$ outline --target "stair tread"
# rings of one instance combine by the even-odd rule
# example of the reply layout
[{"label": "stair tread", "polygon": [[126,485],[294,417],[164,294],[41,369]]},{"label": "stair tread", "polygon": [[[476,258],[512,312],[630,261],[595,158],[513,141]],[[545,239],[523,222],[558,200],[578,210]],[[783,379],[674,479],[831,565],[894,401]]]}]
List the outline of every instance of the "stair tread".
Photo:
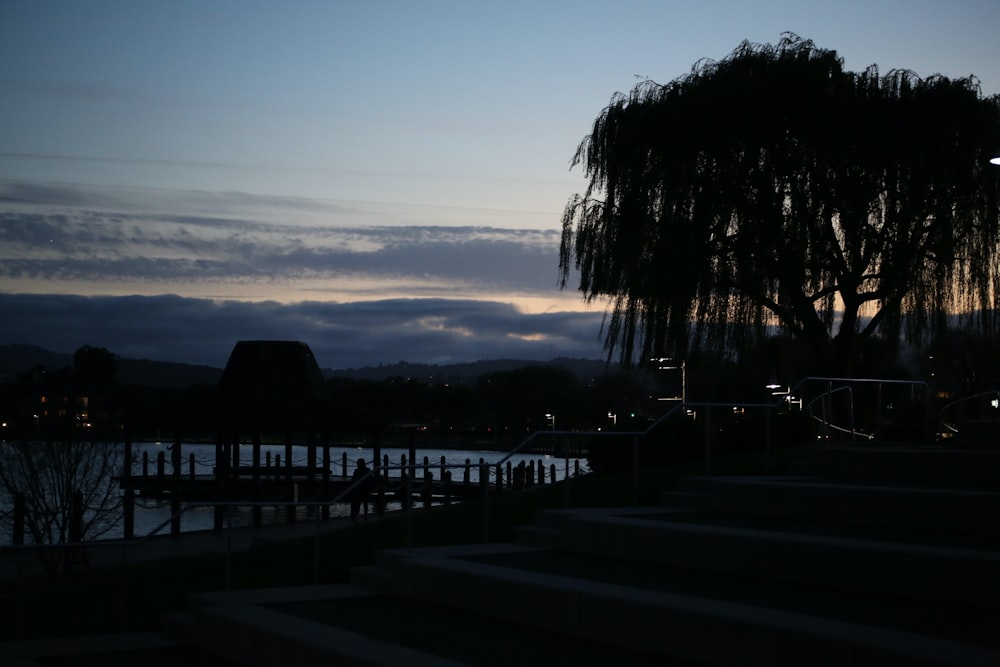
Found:
[{"label": "stair tread", "polygon": [[1000,535],[943,531],[935,531],[848,522],[846,516],[844,522],[819,521],[771,516],[764,516],[706,511],[671,512],[667,511],[660,514],[643,514],[641,518],[649,521],[711,527],[757,530],[799,535],[859,540],[892,544],[969,550],[1000,554]]},{"label": "stair tread", "polygon": [[888,594],[841,590],[836,587],[783,582],[770,579],[634,561],[626,559],[552,549],[462,556],[461,559],[483,564],[638,589],[688,596],[803,614],[986,647],[1000,648],[1000,636],[994,631],[1000,621],[1000,611],[975,605],[947,604]]},{"label": "stair tread", "polygon": [[389,595],[369,595],[348,600],[330,601],[314,600],[267,605],[269,609],[300,618],[350,631],[378,640],[437,655],[451,660],[488,667],[508,667],[513,664],[524,665],[572,664],[581,667],[616,664],[692,667],[697,663],[673,659],[664,663],[664,657],[646,654],[575,637],[568,637],[430,602]]}]

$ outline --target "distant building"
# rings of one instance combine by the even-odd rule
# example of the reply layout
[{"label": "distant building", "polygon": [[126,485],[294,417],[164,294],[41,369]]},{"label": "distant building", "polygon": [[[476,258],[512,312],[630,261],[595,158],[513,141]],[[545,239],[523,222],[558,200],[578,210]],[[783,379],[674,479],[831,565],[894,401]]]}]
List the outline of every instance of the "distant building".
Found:
[{"label": "distant building", "polygon": [[257,341],[239,341],[234,347],[219,383],[219,396],[223,417],[243,425],[266,427],[294,426],[325,421],[333,405],[317,363],[308,345],[294,341]]}]

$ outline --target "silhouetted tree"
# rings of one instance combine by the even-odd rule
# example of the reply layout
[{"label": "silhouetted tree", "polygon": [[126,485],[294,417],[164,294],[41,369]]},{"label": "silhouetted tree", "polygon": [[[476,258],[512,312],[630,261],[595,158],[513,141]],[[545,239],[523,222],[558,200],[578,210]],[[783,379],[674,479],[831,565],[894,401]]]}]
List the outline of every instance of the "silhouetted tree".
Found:
[{"label": "silhouetted tree", "polygon": [[[115,475],[120,474],[123,457],[123,446],[119,443],[95,442],[46,439],[42,440],[17,440],[0,442],[0,490],[12,499],[19,494],[25,498],[25,540],[37,544],[62,544],[96,539],[108,533],[122,517],[122,504]],[[41,552],[45,566],[54,573],[61,567],[64,551]],[[13,521],[12,513],[0,513],[0,524],[8,531]]]},{"label": "silhouetted tree", "polygon": [[107,386],[114,383],[118,365],[117,357],[105,348],[86,345],[81,347],[75,351],[73,372],[77,380],[86,385],[97,386]]},{"label": "silhouetted tree", "polygon": [[559,267],[564,288],[573,268],[580,270],[579,288],[587,301],[608,299],[605,342],[609,357],[617,350],[623,362],[696,349],[737,350],[781,329],[808,342],[816,357],[832,361],[835,371],[849,372],[857,338],[879,336],[893,344],[905,335],[915,342],[944,327],[948,315],[960,312],[986,325],[1000,271],[998,252],[999,170],[987,163],[1000,141],[1000,96],[982,97],[976,78],[921,77],[904,70],[847,72],[837,53],[787,33],[776,46],[744,43],[723,60],[697,62],[691,73],[664,85],[645,80],[604,108],[574,156],[573,165],[582,165],[590,182],[585,192],[570,199],[565,210]]}]

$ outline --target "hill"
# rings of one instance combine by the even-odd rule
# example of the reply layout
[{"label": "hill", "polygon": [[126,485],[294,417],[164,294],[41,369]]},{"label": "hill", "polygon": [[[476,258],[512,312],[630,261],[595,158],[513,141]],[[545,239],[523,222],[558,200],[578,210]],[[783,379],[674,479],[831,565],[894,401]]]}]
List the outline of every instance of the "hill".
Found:
[{"label": "hill", "polygon": [[[215,385],[223,373],[221,369],[213,368],[207,366],[155,361],[147,359],[133,359],[118,357],[117,380],[119,384],[154,387],[186,387],[194,385]],[[29,345],[0,345],[0,382],[13,382],[21,375],[33,369],[41,367],[49,371],[58,371],[73,366],[73,354],[52,352],[41,347]]]},{"label": "hill", "polygon": [[23,345],[0,345],[0,382],[9,382],[14,381],[16,377],[32,369],[41,367],[51,371],[73,366],[73,354],[55,353],[37,346]]},{"label": "hill", "polygon": [[584,381],[608,372],[618,365],[609,366],[604,360],[557,358],[546,362],[511,359],[483,360],[474,362],[441,365],[400,362],[393,364],[371,367],[328,370],[323,373],[327,377],[342,377],[365,380],[378,381],[396,377],[419,379],[435,383],[448,383],[459,384],[473,382],[483,375],[491,373],[506,371],[533,365],[540,366],[556,366],[565,368]]},{"label": "hill", "polygon": [[[516,369],[532,365],[565,367],[584,382],[616,368],[602,360],[558,358],[545,362],[510,359],[485,360],[465,363],[440,365],[400,362],[372,367],[322,370],[324,378],[339,377],[380,382],[389,378],[399,377],[425,380],[430,383],[469,384],[485,374]],[[120,384],[153,387],[186,387],[194,385],[216,385],[221,377],[222,369],[207,366],[118,357],[117,379]],[[56,353],[33,345],[0,345],[0,382],[14,382],[19,375],[38,367],[53,371],[73,366],[73,353]]]}]

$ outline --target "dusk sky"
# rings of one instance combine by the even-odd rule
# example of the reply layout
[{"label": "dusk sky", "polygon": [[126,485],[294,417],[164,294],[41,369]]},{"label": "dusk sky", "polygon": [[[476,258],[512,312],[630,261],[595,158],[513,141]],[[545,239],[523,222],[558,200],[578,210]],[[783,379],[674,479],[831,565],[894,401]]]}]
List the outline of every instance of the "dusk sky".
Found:
[{"label": "dusk sky", "polygon": [[309,344],[322,368],[345,368],[396,362],[447,363],[503,358],[547,360],[559,356],[601,358],[602,303],[587,309],[574,284],[557,288],[560,217],[568,198],[586,187],[582,171],[569,169],[574,151],[615,92],[626,92],[642,77],[665,83],[687,73],[700,58],[723,59],[744,40],[774,43],[787,30],[839,52],[849,70],[910,68],[919,75],[978,76],[985,95],[1000,93],[1000,3],[996,0],[912,0],[620,2],[563,1],[339,2],[6,0],[0,10],[0,342],[36,344],[60,353],[95,344],[122,356],[223,366],[236,340],[295,339]]}]

